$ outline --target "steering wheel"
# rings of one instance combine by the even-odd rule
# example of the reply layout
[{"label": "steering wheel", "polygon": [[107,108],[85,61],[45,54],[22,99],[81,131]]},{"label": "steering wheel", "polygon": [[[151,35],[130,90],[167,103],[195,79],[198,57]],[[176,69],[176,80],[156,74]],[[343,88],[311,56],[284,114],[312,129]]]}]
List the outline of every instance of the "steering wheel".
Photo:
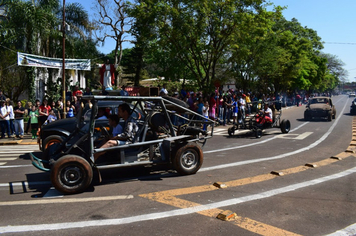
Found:
[{"label": "steering wheel", "polygon": [[104,130],[105,134],[105,135],[110,136],[110,134],[104,125],[102,125],[100,126],[101,130]]}]

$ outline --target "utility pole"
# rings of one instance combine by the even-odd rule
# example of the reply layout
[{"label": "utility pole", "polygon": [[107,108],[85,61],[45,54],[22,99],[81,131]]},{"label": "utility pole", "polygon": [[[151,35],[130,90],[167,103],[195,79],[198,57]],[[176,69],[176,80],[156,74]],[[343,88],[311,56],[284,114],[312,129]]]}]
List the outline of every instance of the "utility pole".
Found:
[{"label": "utility pole", "polygon": [[65,75],[65,0],[63,0],[63,14],[62,31],[63,40],[62,45],[62,54],[63,52],[62,59],[62,78],[63,100],[63,117],[65,120],[66,116],[66,92]]}]

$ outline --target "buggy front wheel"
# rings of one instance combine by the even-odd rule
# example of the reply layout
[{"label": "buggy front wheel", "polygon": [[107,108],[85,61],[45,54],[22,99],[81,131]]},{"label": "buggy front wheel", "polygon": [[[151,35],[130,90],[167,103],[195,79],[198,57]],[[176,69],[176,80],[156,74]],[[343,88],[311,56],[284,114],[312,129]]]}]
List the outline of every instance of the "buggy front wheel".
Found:
[{"label": "buggy front wheel", "polygon": [[280,126],[282,133],[289,133],[291,126],[290,121],[288,120],[283,119],[281,122]]},{"label": "buggy front wheel", "polygon": [[59,191],[66,194],[73,194],[82,192],[91,184],[93,177],[93,171],[91,165],[83,158],[79,156],[73,155],[67,155],[58,159],[53,166],[51,172],[51,181],[54,187]]}]

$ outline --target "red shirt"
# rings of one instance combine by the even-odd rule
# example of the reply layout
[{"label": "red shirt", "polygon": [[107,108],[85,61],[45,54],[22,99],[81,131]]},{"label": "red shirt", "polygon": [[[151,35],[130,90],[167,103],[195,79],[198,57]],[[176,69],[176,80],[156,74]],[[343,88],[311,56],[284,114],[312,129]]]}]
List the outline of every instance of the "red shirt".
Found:
[{"label": "red shirt", "polygon": [[47,114],[48,116],[49,114],[49,110],[50,112],[51,108],[48,104],[47,106],[42,105],[39,107],[39,111]]},{"label": "red shirt", "polygon": [[73,96],[77,96],[78,93],[82,95],[82,91],[78,90],[73,92]]}]

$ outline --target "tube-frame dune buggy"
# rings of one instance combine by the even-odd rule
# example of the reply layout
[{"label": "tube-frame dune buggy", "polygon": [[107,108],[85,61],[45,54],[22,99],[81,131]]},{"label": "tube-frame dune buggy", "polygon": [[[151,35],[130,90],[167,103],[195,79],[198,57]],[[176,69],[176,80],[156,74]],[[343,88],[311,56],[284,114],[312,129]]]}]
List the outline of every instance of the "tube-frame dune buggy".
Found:
[{"label": "tube-frame dune buggy", "polygon": [[[98,176],[101,181],[100,170],[140,165],[168,164],[181,175],[195,174],[200,168],[203,162],[203,154],[202,149],[208,139],[213,137],[214,121],[207,119],[203,116],[190,110],[186,104],[180,100],[169,97],[97,96],[83,96],[83,101],[91,101],[92,107],[87,104],[76,117],[77,121],[75,130],[60,143],[54,143],[47,148],[40,158],[31,153],[32,164],[40,170],[50,172],[51,183],[59,191],[66,194],[73,194],[83,192],[92,183],[94,170],[98,170]],[[139,129],[132,143],[108,148],[99,148],[109,134],[106,127],[102,125],[99,132],[97,122],[98,102],[103,100],[114,101],[120,103],[125,102],[131,104],[133,113],[138,110],[143,114],[137,121]],[[94,153],[105,152],[102,156],[95,161]],[[202,129],[203,124],[212,126],[209,132]]]},{"label": "tube-frame dune buggy", "polygon": [[[256,138],[261,138],[264,130],[271,128],[280,128],[282,133],[289,133],[291,125],[289,120],[283,119],[281,119],[282,113],[282,103],[277,101],[278,102],[269,102],[269,106],[271,109],[273,113],[272,118],[273,116],[273,123],[265,123],[261,125],[257,121],[258,118],[261,118],[258,108],[256,113],[249,116],[248,118],[242,119],[240,123],[235,124],[231,127],[228,130],[229,137],[230,136],[234,135],[236,130],[249,130],[254,134]],[[258,104],[259,104],[259,107],[263,107],[263,104],[262,104],[258,103],[254,103],[255,107]]]}]

